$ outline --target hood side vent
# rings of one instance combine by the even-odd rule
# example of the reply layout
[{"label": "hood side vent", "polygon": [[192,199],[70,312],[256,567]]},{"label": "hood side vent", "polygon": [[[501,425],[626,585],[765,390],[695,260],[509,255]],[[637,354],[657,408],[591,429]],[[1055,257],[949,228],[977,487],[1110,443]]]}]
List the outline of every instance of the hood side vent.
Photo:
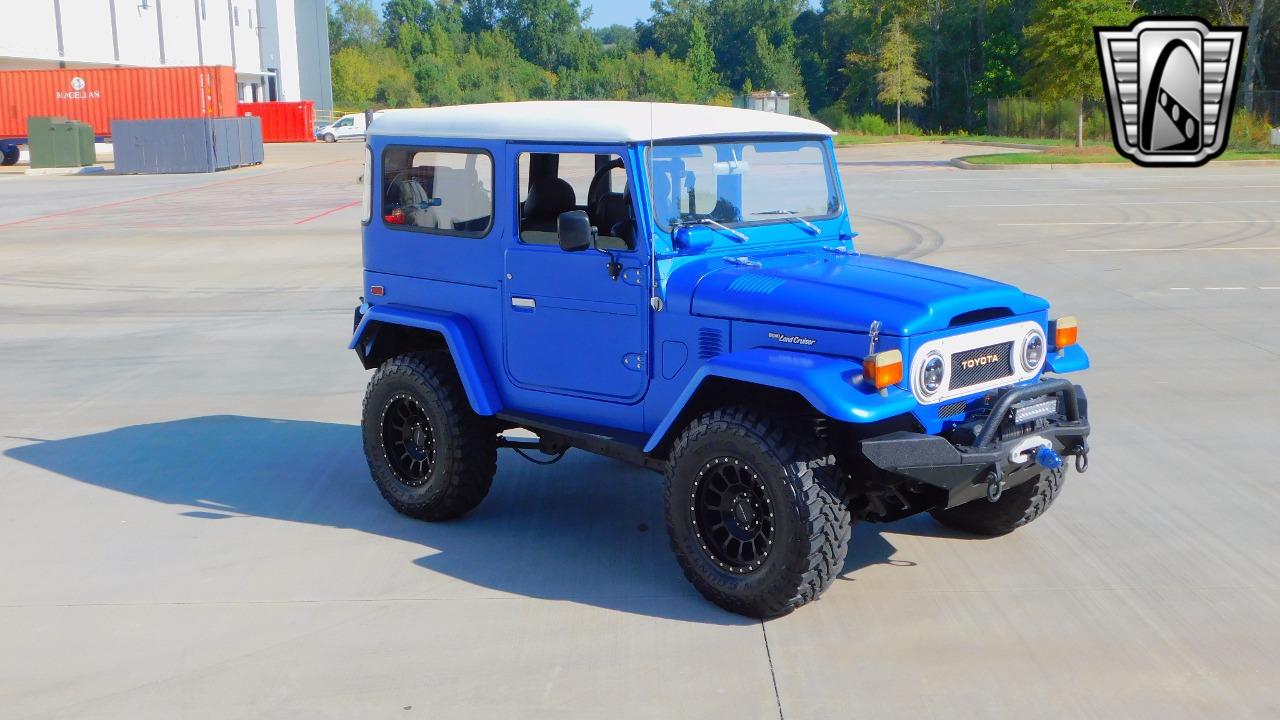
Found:
[{"label": "hood side vent", "polygon": [[698,357],[702,360],[708,360],[717,356],[723,353],[723,335],[721,331],[710,328],[701,328],[698,334]]},{"label": "hood side vent", "polygon": [[968,311],[957,315],[952,318],[948,327],[953,328],[1003,318],[1012,317],[1014,314],[1010,308],[1002,307],[994,307]]},{"label": "hood side vent", "polygon": [[743,274],[734,279],[727,288],[731,292],[755,295],[768,295],[786,283],[785,279],[765,275]]}]

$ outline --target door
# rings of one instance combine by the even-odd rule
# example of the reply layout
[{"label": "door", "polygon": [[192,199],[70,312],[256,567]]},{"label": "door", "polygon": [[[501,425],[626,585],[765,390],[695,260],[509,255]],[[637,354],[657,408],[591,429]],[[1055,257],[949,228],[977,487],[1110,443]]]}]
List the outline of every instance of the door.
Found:
[{"label": "door", "polygon": [[363,135],[363,130],[356,127],[356,115],[349,115],[340,119],[334,126],[332,131],[337,139],[348,138]]},{"label": "door", "polygon": [[[625,197],[625,168],[605,166],[612,162],[620,166],[620,153],[554,153],[543,147],[516,162],[521,201],[516,206],[520,216],[508,241],[504,298],[505,364],[510,381],[521,387],[623,403],[639,401],[647,390],[649,371],[649,307],[647,249],[631,232],[626,239],[605,235],[598,244],[610,250],[561,251],[555,240],[554,219],[561,211],[586,210],[594,224],[623,234],[620,198]],[[553,193],[541,192],[554,185],[558,188],[553,206],[544,204]],[[616,262],[616,273],[611,273],[610,262]]]}]

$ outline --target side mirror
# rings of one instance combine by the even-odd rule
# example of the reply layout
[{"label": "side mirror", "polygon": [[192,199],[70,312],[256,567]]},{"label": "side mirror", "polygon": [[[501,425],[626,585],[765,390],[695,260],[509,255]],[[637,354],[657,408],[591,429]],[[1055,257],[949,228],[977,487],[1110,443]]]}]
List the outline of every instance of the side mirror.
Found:
[{"label": "side mirror", "polygon": [[566,211],[559,215],[557,221],[557,233],[559,246],[562,251],[569,252],[579,252],[593,247],[595,243],[596,231],[591,225],[587,212],[580,210]]},{"label": "side mirror", "polygon": [[673,244],[677,250],[684,250],[694,252],[701,252],[706,250],[712,246],[712,242],[713,236],[709,233],[705,233],[693,234],[689,226],[685,225],[677,228],[673,235]]}]

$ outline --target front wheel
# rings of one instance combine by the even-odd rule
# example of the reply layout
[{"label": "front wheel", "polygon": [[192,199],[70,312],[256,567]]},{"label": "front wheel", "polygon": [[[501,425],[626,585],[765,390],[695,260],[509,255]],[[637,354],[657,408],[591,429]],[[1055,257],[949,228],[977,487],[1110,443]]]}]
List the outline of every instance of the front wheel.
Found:
[{"label": "front wheel", "polygon": [[362,424],[365,453],[373,479],[384,498],[400,513],[426,520],[442,520],[457,517],[475,508],[487,494],[496,471],[497,434],[492,423],[472,411],[449,356],[443,353],[414,353],[395,357],[385,362],[373,375],[365,396]]},{"label": "front wheel", "polygon": [[1035,478],[1005,491],[995,503],[983,498],[951,508],[931,511],[931,515],[943,525],[978,535],[997,536],[1006,534],[1033,521],[1047,511],[1061,491],[1065,479],[1066,467],[1043,472]]},{"label": "front wheel", "polygon": [[20,158],[20,149],[18,145],[6,144],[0,146],[0,165],[7,166],[16,165]]},{"label": "front wheel", "polygon": [[332,133],[326,133],[322,135],[322,140],[327,143],[332,143],[336,142],[336,136]]},{"label": "front wheel", "polygon": [[685,429],[672,448],[667,470],[666,517],[671,546],[688,580],[709,600],[732,612],[759,618],[779,617],[818,597],[842,568],[853,523],[835,462],[815,438],[812,429],[748,407],[716,410],[697,418]]}]

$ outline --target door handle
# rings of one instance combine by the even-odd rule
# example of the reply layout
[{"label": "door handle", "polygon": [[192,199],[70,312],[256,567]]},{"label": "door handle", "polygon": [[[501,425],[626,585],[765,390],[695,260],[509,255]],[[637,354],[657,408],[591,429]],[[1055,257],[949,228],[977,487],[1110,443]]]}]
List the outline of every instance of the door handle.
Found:
[{"label": "door handle", "polygon": [[533,310],[536,306],[536,301],[532,298],[512,296],[511,303],[512,307],[520,309]]}]

